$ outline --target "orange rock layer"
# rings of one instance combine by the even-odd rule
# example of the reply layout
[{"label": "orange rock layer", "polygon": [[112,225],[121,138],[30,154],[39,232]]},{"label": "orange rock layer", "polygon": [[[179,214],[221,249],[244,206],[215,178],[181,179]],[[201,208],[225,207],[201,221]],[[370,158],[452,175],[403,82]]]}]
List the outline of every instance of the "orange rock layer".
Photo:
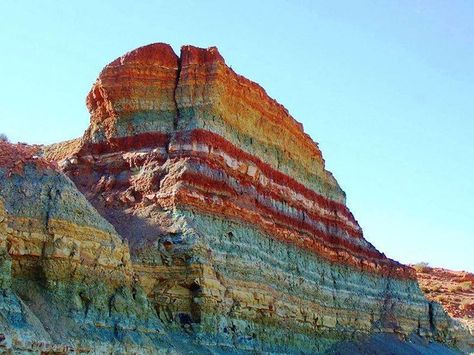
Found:
[{"label": "orange rock layer", "polygon": [[[181,50],[181,60],[180,73],[176,95],[179,110],[193,109],[194,117],[188,120],[180,116],[178,128],[182,130],[190,129],[201,120],[206,120],[206,111],[210,111],[228,127],[259,142],[263,145],[277,149],[288,159],[295,160],[309,172],[324,168],[324,163],[321,152],[316,144],[303,130],[302,124],[298,122],[288,113],[287,109],[269,96],[261,86],[237,74],[227,66],[215,47],[206,50],[190,46],[183,46]],[[208,129],[213,130],[212,123]]]},{"label": "orange rock layer", "polygon": [[391,332],[407,336],[411,333],[450,342],[449,320],[441,308],[425,299],[418,287],[413,269],[388,258],[365,239],[358,223],[345,204],[345,194],[325,165],[321,151],[285,108],[269,97],[259,85],[233,72],[215,48],[182,47],[179,59],[168,45],[158,43],[137,49],[115,60],[104,68],[86,99],[92,122],[81,140],[45,149],[45,156],[58,160],[59,165],[94,206],[129,243],[133,265],[140,283],[163,321],[192,328],[194,332],[218,346],[268,352],[319,352],[354,333]]},{"label": "orange rock layer", "polygon": [[[387,258],[363,238],[362,231],[352,214],[344,204],[329,199],[307,188],[290,177],[274,169],[266,163],[234,146],[229,141],[211,132],[197,129],[190,132],[171,135],[156,133],[146,133],[132,137],[112,138],[112,144],[96,143],[85,146],[80,154],[88,154],[79,159],[79,165],[72,165],[66,169],[72,176],[86,176],[91,190],[99,181],[90,181],[91,176],[105,175],[112,177],[125,176],[132,170],[139,170],[152,159],[161,165],[171,158],[177,166],[181,160],[185,166],[179,174],[169,175],[164,180],[149,184],[144,189],[142,180],[124,181],[120,187],[115,182],[115,191],[104,191],[105,195],[115,193],[117,188],[133,196],[134,204],[140,205],[151,200],[164,208],[179,206],[238,220],[257,226],[273,237],[313,252],[333,262],[347,264],[370,272],[402,278],[414,279],[411,269]],[[137,153],[134,159],[128,161],[121,155],[124,151]],[[129,208],[128,200],[122,207]]]},{"label": "orange rock layer", "polygon": [[[117,59],[105,67],[86,99],[91,115],[91,125],[76,149],[72,165],[65,170],[72,169],[75,176],[87,176],[86,184],[93,188],[103,174],[118,180],[138,204],[154,195],[154,202],[168,208],[173,205],[188,207],[254,224],[275,238],[314,252],[330,261],[345,263],[367,271],[411,279],[415,278],[410,269],[387,258],[363,238],[362,230],[344,203],[345,195],[329,172],[325,170],[321,152],[299,123],[292,118],[284,107],[269,97],[259,85],[235,73],[228,67],[216,48],[202,49],[190,46],[183,46],[180,59],[175,55],[170,46],[159,43],[137,49]],[[149,186],[147,192],[126,178],[131,169],[140,169],[142,165],[138,156],[133,162],[124,161],[118,152],[138,152],[144,149],[154,149],[153,157],[149,156],[144,160],[154,159],[162,165],[169,159],[186,159],[185,173],[165,179],[170,193],[164,193],[166,186]]]},{"label": "orange rock layer", "polygon": [[[102,353],[187,353],[191,352],[320,353],[335,351],[340,343],[381,332],[400,342],[408,337],[420,337],[452,344],[465,340],[464,335],[453,336],[451,320],[437,303],[427,301],[417,285],[413,269],[390,259],[365,240],[360,226],[345,204],[345,195],[330,172],[326,170],[320,149],[289,114],[258,85],[231,71],[215,47],[204,49],[184,45],[179,58],[167,44],[158,43],[133,50],[104,67],[86,99],[92,122],[82,138],[42,148],[0,144],[0,292],[1,334],[7,322],[8,345],[0,339],[0,348],[13,351],[36,351],[39,340],[44,351],[68,351]],[[376,347],[383,352],[389,348],[383,342]]]}]

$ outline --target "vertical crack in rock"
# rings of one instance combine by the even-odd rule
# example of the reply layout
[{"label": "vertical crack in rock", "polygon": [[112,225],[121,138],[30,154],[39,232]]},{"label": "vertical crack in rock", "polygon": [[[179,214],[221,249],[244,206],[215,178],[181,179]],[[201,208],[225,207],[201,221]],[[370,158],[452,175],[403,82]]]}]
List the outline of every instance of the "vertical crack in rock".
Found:
[{"label": "vertical crack in rock", "polygon": [[178,57],[178,65],[176,78],[175,82],[175,86],[173,92],[173,98],[175,106],[176,114],[173,124],[173,128],[175,132],[176,130],[177,132],[179,123],[180,117],[180,111],[177,100],[177,93],[181,72],[181,64],[182,62],[181,57]]},{"label": "vertical crack in rock", "polygon": [[49,226],[50,225],[51,211],[51,210],[53,206],[53,199],[54,199],[53,195],[54,185],[51,185],[48,190],[45,211],[45,218],[44,222],[45,230],[47,233],[51,234]]},{"label": "vertical crack in rock", "polygon": [[434,318],[433,302],[429,302],[428,307],[429,319],[430,329],[431,331],[435,331],[436,330]]}]

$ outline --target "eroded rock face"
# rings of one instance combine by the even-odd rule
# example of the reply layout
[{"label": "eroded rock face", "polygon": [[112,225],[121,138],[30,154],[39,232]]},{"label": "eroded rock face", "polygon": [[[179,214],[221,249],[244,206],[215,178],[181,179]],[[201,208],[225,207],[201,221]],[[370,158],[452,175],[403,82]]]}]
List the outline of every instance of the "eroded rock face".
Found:
[{"label": "eroded rock face", "polygon": [[170,132],[174,129],[176,114],[176,105],[174,99],[174,94],[178,69],[178,58],[171,47],[167,44],[157,43],[130,52],[112,62],[105,67],[87,97],[86,103],[91,115],[91,124],[86,134],[87,140],[91,142],[107,142],[113,146],[114,138],[128,137],[152,131]]},{"label": "eroded rock face", "polygon": [[460,344],[463,350],[469,353],[474,352],[474,274],[464,271],[455,271],[439,268],[433,268],[423,264],[413,265],[417,273],[417,278],[421,288],[428,299],[434,302],[439,302],[447,312],[455,321],[456,325],[457,337],[461,338]]},{"label": "eroded rock face", "polygon": [[166,342],[160,331],[162,327],[142,288],[134,280],[128,247],[108,222],[101,217],[67,177],[55,170],[54,165],[35,155],[37,148],[0,142],[0,285],[2,289],[0,304],[0,327],[2,334],[0,345],[3,351],[19,352],[23,351],[67,353],[74,350],[95,353],[133,351],[152,352]]},{"label": "eroded rock face", "polygon": [[112,62],[102,71],[87,98],[92,123],[82,139],[45,149],[46,156],[53,158],[94,206],[130,244],[132,265],[137,279],[169,333],[186,331],[193,339],[193,344],[229,351],[316,352],[328,351],[342,341],[384,332],[403,338],[413,334],[451,344],[450,319],[438,304],[426,300],[417,283],[413,269],[387,258],[364,239],[362,230],[345,204],[345,195],[330,172],[326,170],[320,149],[280,104],[270,98],[260,86],[232,72],[216,48],[203,49],[184,45],[178,58],[167,44],[155,44],[137,49]]}]

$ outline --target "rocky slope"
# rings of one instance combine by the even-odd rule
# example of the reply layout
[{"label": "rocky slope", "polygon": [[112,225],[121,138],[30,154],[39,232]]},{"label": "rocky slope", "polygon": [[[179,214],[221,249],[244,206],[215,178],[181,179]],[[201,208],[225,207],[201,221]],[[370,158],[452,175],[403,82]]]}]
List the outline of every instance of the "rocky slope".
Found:
[{"label": "rocky slope", "polygon": [[[453,331],[453,321],[436,302],[428,301],[418,286],[414,270],[386,257],[364,239],[362,230],[345,204],[345,194],[326,167],[318,146],[280,104],[270,98],[260,86],[233,72],[215,48],[182,47],[179,58],[169,45],[158,43],[135,49],[105,66],[86,99],[92,122],[82,138],[43,148],[44,159],[37,158],[38,148],[2,146],[2,150],[16,149],[20,158],[2,159],[1,197],[8,217],[6,267],[12,258],[12,293],[28,301],[30,288],[35,298],[27,305],[41,324],[50,326],[51,313],[60,320],[56,326],[41,333],[47,344],[64,344],[73,348],[122,352],[149,351],[240,353],[247,352],[296,353],[391,351],[396,353],[450,351],[445,345],[452,346],[466,340]],[[71,314],[67,324],[64,315]]]},{"label": "rocky slope", "polygon": [[46,352],[92,351],[97,352],[145,351],[153,352],[167,343],[160,332],[162,328],[142,289],[133,278],[129,250],[110,224],[101,217],[67,177],[55,170],[55,166],[36,155],[37,148],[0,142],[0,240],[2,292],[0,310],[1,347],[14,353],[23,351]]},{"label": "rocky slope", "polygon": [[[451,317],[469,329],[469,336],[467,336],[465,342],[469,344],[471,352],[474,347],[474,274],[463,271],[453,271],[440,268],[433,268],[423,264],[413,265],[417,273],[417,278],[421,288],[428,299],[434,302],[439,302]],[[467,345],[466,350],[470,350]]]}]

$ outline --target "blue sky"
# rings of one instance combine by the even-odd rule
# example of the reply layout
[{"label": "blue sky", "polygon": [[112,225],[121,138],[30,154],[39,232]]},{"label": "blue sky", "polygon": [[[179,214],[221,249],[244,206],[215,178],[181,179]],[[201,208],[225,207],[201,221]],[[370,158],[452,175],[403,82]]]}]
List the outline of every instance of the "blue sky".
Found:
[{"label": "blue sky", "polygon": [[103,66],[128,50],[154,42],[168,42],[178,51],[183,43],[206,47],[216,45],[232,69],[264,86],[269,94],[283,104],[321,146],[329,170],[333,172],[348,196],[348,204],[364,229],[366,238],[390,257],[405,262],[427,261],[432,265],[474,271],[474,214],[472,204],[474,186],[474,1],[205,1],[81,1],[76,3],[65,1],[17,1],[3,0],[0,4],[0,132],[6,133],[11,140],[32,143],[51,143],[80,136],[88,125],[89,116],[85,106],[85,96]]}]

